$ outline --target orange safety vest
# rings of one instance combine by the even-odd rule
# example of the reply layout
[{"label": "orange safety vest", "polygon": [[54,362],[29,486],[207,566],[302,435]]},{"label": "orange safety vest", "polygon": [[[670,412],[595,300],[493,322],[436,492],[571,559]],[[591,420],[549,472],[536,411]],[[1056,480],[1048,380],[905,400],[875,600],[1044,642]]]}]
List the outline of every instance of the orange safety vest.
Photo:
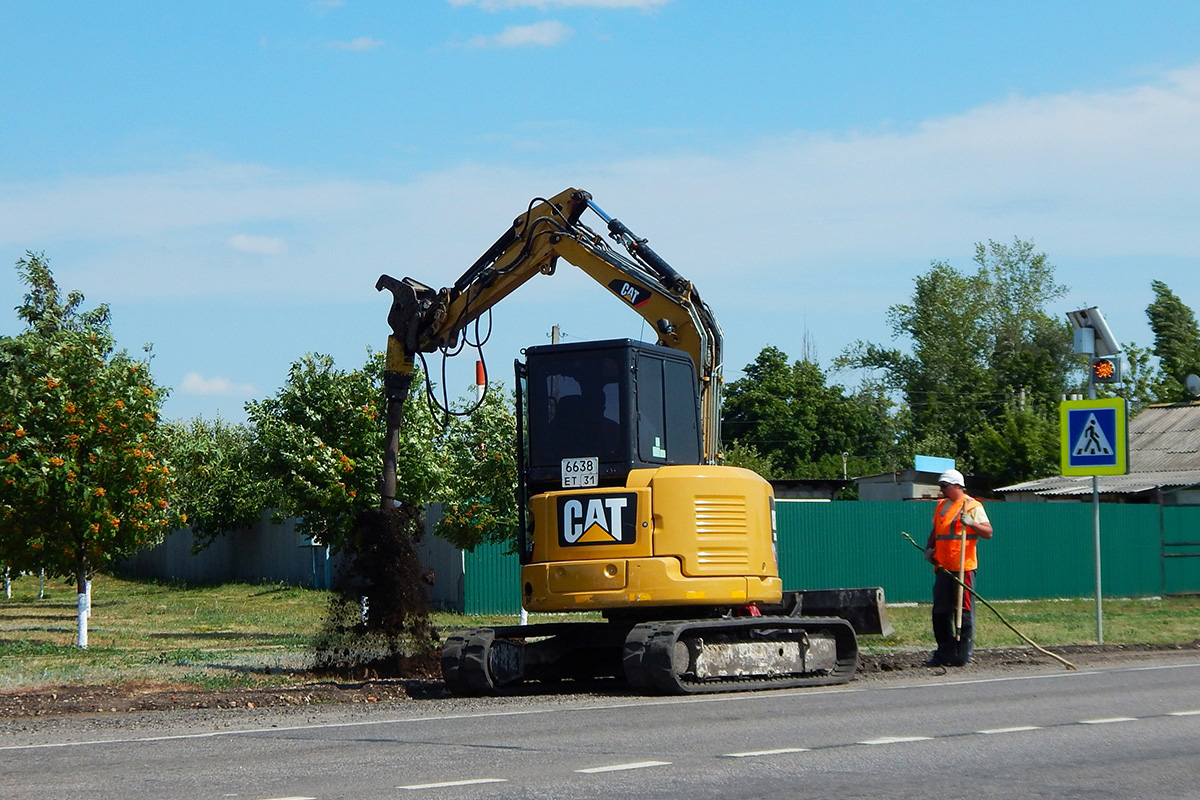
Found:
[{"label": "orange safety vest", "polygon": [[[957,575],[960,565],[960,550],[962,546],[962,526],[959,519],[961,511],[969,511],[981,506],[980,502],[965,494],[959,502],[953,503],[946,498],[939,500],[934,517],[935,560],[937,564]],[[977,569],[976,545],[979,537],[973,530],[967,529],[965,558],[963,565],[966,571]]]}]

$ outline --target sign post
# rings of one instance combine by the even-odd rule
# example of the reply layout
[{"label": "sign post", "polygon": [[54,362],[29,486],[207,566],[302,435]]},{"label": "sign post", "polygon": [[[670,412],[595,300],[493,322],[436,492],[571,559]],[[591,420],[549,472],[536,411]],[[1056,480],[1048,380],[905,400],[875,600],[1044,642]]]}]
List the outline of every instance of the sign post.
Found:
[{"label": "sign post", "polygon": [[[1065,401],[1060,406],[1060,419],[1061,469],[1063,475],[1092,475],[1097,644],[1103,644],[1100,528],[1098,476],[1126,474],[1128,470],[1128,450],[1127,407],[1124,398]],[[1094,395],[1094,387],[1090,387],[1089,394]]]},{"label": "sign post", "polygon": [[[1096,401],[1096,382],[1120,384],[1123,380],[1121,347],[1098,308],[1092,307],[1067,313],[1074,329],[1074,353],[1089,355],[1088,386],[1088,401],[1064,402],[1060,408],[1063,475],[1092,475],[1092,482],[1097,643],[1103,645],[1100,527],[1098,475],[1128,474],[1128,450],[1125,401],[1121,398]],[[1078,405],[1084,402],[1091,404],[1085,408]]]}]

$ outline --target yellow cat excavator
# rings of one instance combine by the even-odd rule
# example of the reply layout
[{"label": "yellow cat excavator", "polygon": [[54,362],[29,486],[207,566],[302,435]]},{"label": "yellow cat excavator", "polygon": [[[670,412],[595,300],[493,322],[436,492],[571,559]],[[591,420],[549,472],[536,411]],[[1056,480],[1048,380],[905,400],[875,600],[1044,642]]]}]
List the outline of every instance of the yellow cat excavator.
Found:
[{"label": "yellow cat excavator", "polygon": [[[579,268],[644,318],[658,334],[655,345],[626,339],[531,346],[517,365],[519,534],[522,604],[532,612],[600,612],[603,620],[485,627],[453,633],[445,640],[440,661],[447,687],[457,694],[485,694],[522,681],[623,676],[638,691],[680,694],[841,683],[853,678],[857,665],[857,633],[889,633],[881,588],[783,592],[776,561],[774,497],[769,483],[750,470],[719,465],[722,335],[715,317],[691,284],[621,222],[605,213],[584,190],[568,189],[548,199],[540,198],[451,286],[436,290],[409,278],[380,277],[375,288],[392,292],[385,381],[388,405],[383,494],[387,504],[395,495],[398,437],[417,354],[454,349],[466,326],[536,275],[553,275],[560,260]],[[589,209],[601,220],[620,251],[580,220]]]}]

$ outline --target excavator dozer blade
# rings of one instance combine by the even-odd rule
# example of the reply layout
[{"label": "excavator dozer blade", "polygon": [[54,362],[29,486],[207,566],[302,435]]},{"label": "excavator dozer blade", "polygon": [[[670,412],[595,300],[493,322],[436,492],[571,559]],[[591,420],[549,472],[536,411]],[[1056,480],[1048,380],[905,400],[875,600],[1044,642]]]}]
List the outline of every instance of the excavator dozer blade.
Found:
[{"label": "excavator dozer blade", "polygon": [[882,587],[863,587],[820,590],[808,590],[794,593],[798,596],[796,606],[790,613],[797,616],[840,617],[847,620],[858,635],[890,635],[895,631],[889,621]]}]

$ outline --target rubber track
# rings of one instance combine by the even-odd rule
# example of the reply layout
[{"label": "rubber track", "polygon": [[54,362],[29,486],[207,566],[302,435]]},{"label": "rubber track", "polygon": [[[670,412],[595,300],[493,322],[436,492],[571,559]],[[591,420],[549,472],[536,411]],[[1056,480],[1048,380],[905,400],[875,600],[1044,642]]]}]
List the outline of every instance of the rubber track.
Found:
[{"label": "rubber track", "polygon": [[[633,626],[625,639],[621,665],[631,690],[647,694],[696,694],[842,684],[853,679],[857,666],[857,642],[852,627],[842,618],[773,616],[649,622]],[[742,631],[749,637],[752,631],[774,628],[795,629],[833,634],[836,642],[836,666],[829,672],[782,675],[766,678],[739,678],[699,681],[676,675],[673,664],[675,644],[681,636]],[[502,688],[493,681],[489,664],[489,653],[494,639],[524,639],[580,632],[580,627],[590,624],[569,622],[524,626],[483,627],[459,631],[447,637],[441,652],[441,667],[447,690],[458,696],[477,696],[493,694]]]},{"label": "rubber track", "polygon": [[[587,630],[608,630],[609,623],[566,622],[515,626],[483,627],[457,631],[447,637],[442,647],[440,659],[443,678],[449,691],[458,696],[482,696],[496,693],[502,686],[494,678],[490,661],[490,652],[494,641],[498,639],[524,640],[560,636],[583,636]],[[542,680],[555,679],[560,676],[543,674]],[[523,682],[518,679],[507,686]]]},{"label": "rubber track", "polygon": [[663,626],[670,623],[644,623],[635,626],[628,635],[623,649],[623,667],[627,682],[635,692],[651,694],[654,690],[654,683],[651,671],[643,662],[650,641]]},{"label": "rubber track", "polygon": [[[852,627],[844,619],[836,618],[793,617],[748,617],[740,618],[659,623],[650,623],[637,626],[626,641],[624,662],[627,680],[635,690],[666,694],[700,694],[843,684],[853,679],[858,659],[856,638]],[[677,675],[674,668],[674,646],[680,638],[700,634],[745,632],[747,639],[752,631],[766,629],[802,629],[811,633],[832,633],[836,643],[836,666],[828,672],[786,674],[769,677],[735,677],[719,680],[697,680]]]},{"label": "rubber track", "polygon": [[462,673],[463,650],[465,649],[470,631],[461,631],[448,636],[443,645],[440,658],[443,678],[447,688],[451,693],[461,696],[472,694],[470,687]]}]

